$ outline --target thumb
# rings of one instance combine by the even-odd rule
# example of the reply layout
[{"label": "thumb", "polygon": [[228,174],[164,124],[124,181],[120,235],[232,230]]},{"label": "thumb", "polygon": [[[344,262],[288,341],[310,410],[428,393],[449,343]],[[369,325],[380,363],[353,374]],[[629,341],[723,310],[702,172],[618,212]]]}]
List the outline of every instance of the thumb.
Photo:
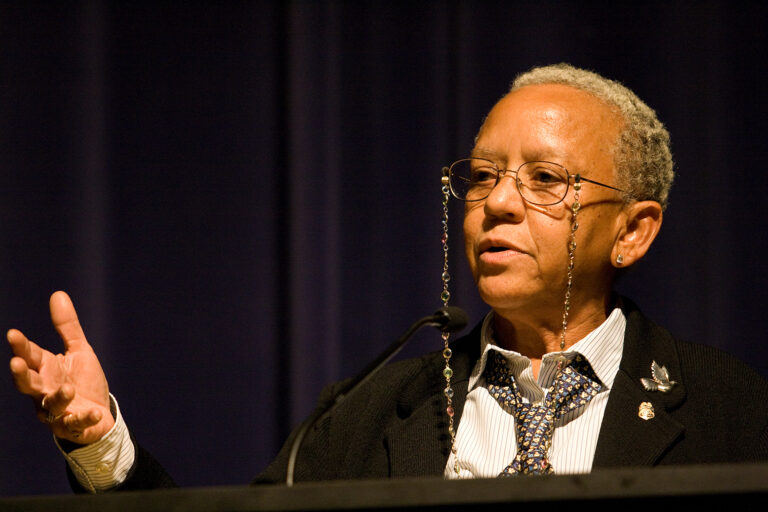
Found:
[{"label": "thumb", "polygon": [[88,344],[79,321],[73,304],[69,296],[64,291],[57,291],[52,294],[49,303],[52,322],[63,341],[64,345],[67,350],[77,350]]}]

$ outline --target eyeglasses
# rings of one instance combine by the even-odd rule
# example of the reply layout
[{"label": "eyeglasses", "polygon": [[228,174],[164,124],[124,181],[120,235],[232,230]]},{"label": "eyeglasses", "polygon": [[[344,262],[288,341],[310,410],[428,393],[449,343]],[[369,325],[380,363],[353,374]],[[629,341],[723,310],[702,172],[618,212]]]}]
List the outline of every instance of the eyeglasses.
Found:
[{"label": "eyeglasses", "polygon": [[502,170],[492,161],[481,158],[468,158],[456,161],[448,167],[443,168],[443,174],[449,178],[450,191],[456,199],[471,202],[486,199],[503,176],[507,173],[514,174],[517,188],[524,200],[532,205],[547,206],[554,205],[564,200],[567,194],[572,176],[576,181],[587,182],[624,193],[626,192],[618,188],[585,178],[579,174],[571,174],[562,166],[556,163],[544,161],[535,161],[523,163],[517,170]]}]

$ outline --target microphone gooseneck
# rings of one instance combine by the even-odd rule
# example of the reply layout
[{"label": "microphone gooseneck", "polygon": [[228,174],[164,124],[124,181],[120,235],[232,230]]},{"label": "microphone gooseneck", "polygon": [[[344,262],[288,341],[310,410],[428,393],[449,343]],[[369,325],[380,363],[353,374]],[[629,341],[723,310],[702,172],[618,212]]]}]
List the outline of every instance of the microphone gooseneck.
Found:
[{"label": "microphone gooseneck", "polygon": [[335,396],[326,403],[325,407],[319,408],[303,422],[291,444],[286,474],[286,484],[291,487],[294,482],[294,475],[296,459],[306,434],[312,426],[324,416],[332,411],[348,396],[356,390],[399,352],[416,331],[422,327],[428,325],[435,327],[444,332],[457,332],[461,330],[468,324],[467,314],[461,308],[450,306],[445,306],[429,316],[421,318],[412,325],[393,343],[373,361],[366,366],[358,375],[351,379],[337,391]]}]

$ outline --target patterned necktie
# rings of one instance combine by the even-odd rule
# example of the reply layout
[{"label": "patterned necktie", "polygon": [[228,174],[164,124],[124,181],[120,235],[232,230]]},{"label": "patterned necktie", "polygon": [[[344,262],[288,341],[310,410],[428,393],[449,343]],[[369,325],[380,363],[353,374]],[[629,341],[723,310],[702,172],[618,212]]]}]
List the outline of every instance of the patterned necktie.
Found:
[{"label": "patterned necktie", "polygon": [[602,389],[602,385],[588,362],[581,354],[577,354],[564,368],[560,368],[543,401],[536,403],[524,403],[514,378],[505,358],[498,351],[491,351],[488,356],[485,374],[489,391],[504,408],[514,414],[517,437],[517,453],[514,460],[505,468],[499,476],[512,476],[518,474],[550,474],[554,471],[547,458],[555,422],[564,415],[585,405]]}]

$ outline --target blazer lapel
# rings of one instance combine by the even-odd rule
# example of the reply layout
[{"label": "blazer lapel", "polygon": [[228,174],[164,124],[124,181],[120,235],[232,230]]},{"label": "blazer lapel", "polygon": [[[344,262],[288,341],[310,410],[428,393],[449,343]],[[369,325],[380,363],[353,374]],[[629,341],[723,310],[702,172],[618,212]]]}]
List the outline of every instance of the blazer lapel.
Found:
[{"label": "blazer lapel", "polygon": [[[437,355],[409,387],[412,392],[403,394],[398,405],[398,420],[386,429],[384,442],[389,456],[390,470],[390,477],[400,477],[434,475],[442,475],[450,452],[451,441],[448,429],[448,417],[445,410],[446,404],[444,395],[445,379],[442,375],[444,365],[443,356]],[[457,430],[467,393],[469,375],[479,355],[480,337],[480,325],[470,333],[452,344],[453,356],[450,363],[454,373],[452,384],[454,392],[453,405],[455,412],[454,430]]]},{"label": "blazer lapel", "polygon": [[[391,477],[399,477],[433,475],[442,475],[450,452],[450,437],[448,431],[448,418],[445,412],[445,399],[441,392],[433,394],[407,417],[389,427],[384,434],[389,457]],[[467,381],[453,385],[455,396],[466,397]]]},{"label": "blazer lapel", "polygon": [[[674,340],[668,332],[652,323],[641,314],[635,305],[625,299],[624,309],[627,321],[622,360],[610,394],[599,436],[593,467],[655,465],[666,451],[683,433],[685,429],[670,413],[685,400],[686,393]],[[653,361],[668,368],[671,378],[677,382],[668,393],[646,391],[641,382],[642,377],[651,378],[651,365]],[[641,408],[647,413],[641,415]]]}]

